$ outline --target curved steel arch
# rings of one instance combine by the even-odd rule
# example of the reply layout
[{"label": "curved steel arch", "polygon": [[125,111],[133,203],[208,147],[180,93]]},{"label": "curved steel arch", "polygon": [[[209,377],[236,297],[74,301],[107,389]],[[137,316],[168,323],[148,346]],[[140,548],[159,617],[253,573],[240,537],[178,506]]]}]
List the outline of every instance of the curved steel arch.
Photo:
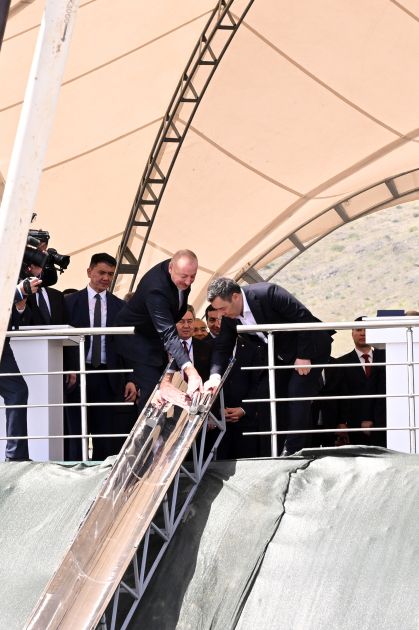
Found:
[{"label": "curved steel arch", "polygon": [[[118,252],[116,269],[112,287],[113,291],[123,275],[131,276],[129,291],[133,288],[151,231],[156,216],[169,178],[184,140],[201,100],[222,58],[254,0],[218,0],[216,5],[192,53],[165,114],[150,154],[139,186],[133,204]],[[142,243],[138,253],[134,251],[135,240]],[[165,151],[169,147],[173,148],[173,142],[176,146],[175,151]],[[182,110],[182,121],[179,119]]]},{"label": "curved steel arch", "polygon": [[[419,167],[379,181],[353,194],[330,206],[307,221],[303,223],[296,229],[284,236],[251,263],[248,268],[243,270],[236,276],[236,280],[244,280],[249,283],[256,282],[261,280],[270,281],[285,267],[296,258],[312,246],[337,229],[368,214],[390,207],[395,204],[415,198],[419,199]],[[300,232],[328,213],[336,214],[337,223],[329,229],[324,231],[318,236],[313,236],[305,241],[298,236]],[[286,256],[285,260],[279,264],[269,276],[263,278],[257,270],[264,266],[263,261],[269,257],[270,262],[276,249],[280,249],[282,245],[283,252],[277,256]],[[379,200],[374,205],[362,204],[362,197],[374,189],[378,192]],[[356,212],[351,215],[350,208],[351,204],[357,206]]]}]

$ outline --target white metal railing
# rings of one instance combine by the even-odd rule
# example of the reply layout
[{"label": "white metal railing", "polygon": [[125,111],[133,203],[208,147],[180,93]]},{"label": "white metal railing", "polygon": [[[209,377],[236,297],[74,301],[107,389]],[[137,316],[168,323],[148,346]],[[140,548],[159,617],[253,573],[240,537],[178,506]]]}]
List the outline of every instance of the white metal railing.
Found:
[{"label": "white metal railing", "polygon": [[[33,372],[25,371],[18,372],[22,377],[29,376],[43,376],[75,374],[80,375],[80,403],[54,403],[18,405],[0,405],[0,409],[15,408],[51,408],[80,407],[81,419],[81,434],[61,435],[39,435],[13,436],[9,438],[5,436],[0,436],[0,440],[5,441],[9,439],[17,440],[64,439],[70,439],[74,438],[82,440],[82,457],[84,461],[88,460],[88,445],[89,437],[87,421],[87,407],[104,406],[104,402],[97,402],[87,401],[86,390],[86,375],[92,372],[86,368],[85,343],[86,337],[94,335],[112,335],[133,334],[135,328],[131,327],[63,328],[46,328],[40,329],[8,331],[5,335],[11,339],[38,338],[63,338],[71,340],[79,345],[79,370],[37,371]],[[131,373],[133,369],[114,369],[112,370],[95,370],[94,373]],[[97,438],[116,437],[127,437],[126,433],[104,434],[94,434]],[[128,406],[134,403],[116,402],[106,404],[106,406]],[[0,377],[16,376],[16,373],[1,373]]]},{"label": "white metal railing", "polygon": [[[293,430],[281,431],[277,430],[277,412],[276,403],[281,402],[299,401],[346,400],[360,398],[383,398],[387,400],[408,399],[408,422],[394,426],[389,426],[387,416],[387,427],[370,427],[368,431],[384,431],[388,432],[399,431],[409,432],[409,444],[411,453],[417,453],[417,430],[416,415],[419,411],[414,403],[419,396],[419,391],[415,387],[415,366],[419,365],[419,361],[415,361],[415,347],[414,330],[419,328],[419,317],[403,317],[385,317],[352,322],[325,322],[282,324],[238,325],[236,330],[240,333],[254,333],[261,332],[267,334],[268,358],[268,364],[260,366],[250,366],[241,368],[247,370],[268,369],[269,398],[247,399],[243,402],[250,403],[265,402],[270,404],[271,426],[270,431],[264,431],[244,432],[245,436],[271,436],[271,457],[278,456],[276,436],[321,433],[344,433],[359,432],[360,428]],[[356,328],[375,329],[401,329],[405,331],[405,339],[404,343],[406,356],[406,360],[398,360],[370,363],[371,366],[384,366],[388,368],[406,366],[406,376],[407,390],[396,393],[388,393],[388,386],[385,394],[379,394],[352,396],[347,395],[335,396],[300,397],[296,398],[284,397],[280,398],[276,396],[275,371],[280,370],[295,370],[295,365],[275,365],[275,356],[274,349],[275,335],[285,332],[336,330],[351,330]],[[315,368],[340,369],[344,367],[359,367],[359,363],[341,363],[314,364]]]}]

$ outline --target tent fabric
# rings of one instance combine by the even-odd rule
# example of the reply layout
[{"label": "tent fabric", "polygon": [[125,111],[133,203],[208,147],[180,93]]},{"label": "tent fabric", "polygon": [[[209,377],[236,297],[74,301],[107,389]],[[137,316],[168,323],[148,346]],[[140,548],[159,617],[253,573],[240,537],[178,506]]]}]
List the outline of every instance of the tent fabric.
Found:
[{"label": "tent fabric", "polygon": [[[205,285],[217,273],[240,277],[250,269],[258,269],[280,255],[298,253],[331,230],[367,212],[419,197],[419,127],[416,104],[419,99],[416,65],[419,49],[417,4],[410,0],[334,2],[330,1],[254,0],[214,75],[188,131],[170,177],[144,253],[139,275],[178,249],[189,246],[197,251],[201,267],[191,296],[196,306],[205,302]],[[213,8],[219,4],[212,0],[149,3],[145,0],[82,0],[39,193],[37,225],[52,233],[51,247],[72,255],[71,266],[60,279],[58,288],[83,286],[90,254],[101,250],[116,254],[141,176],[164,113],[193,48]],[[44,3],[13,1],[0,58],[1,93],[0,98],[0,172],[6,177],[24,88]],[[250,2],[234,0],[230,12],[237,17]],[[133,247],[137,256],[146,234],[139,228]],[[129,278],[118,283],[118,293],[127,292]]]},{"label": "tent fabric", "polygon": [[21,630],[49,580],[56,569],[75,536],[98,491],[111,469],[111,458],[105,463],[96,466],[82,464],[68,465],[29,462],[9,463],[0,463],[1,488],[0,493],[0,514],[1,528],[0,551],[1,558],[0,579],[1,586],[0,629]]},{"label": "tent fabric", "polygon": [[189,512],[160,565],[132,621],[132,626],[160,630],[250,629],[257,628],[354,630],[352,628],[394,630],[415,630],[419,613],[417,559],[418,545],[417,529],[419,501],[417,480],[419,463],[418,456],[360,447],[302,451],[301,456],[283,459],[228,462],[217,462],[210,467],[193,501]]}]

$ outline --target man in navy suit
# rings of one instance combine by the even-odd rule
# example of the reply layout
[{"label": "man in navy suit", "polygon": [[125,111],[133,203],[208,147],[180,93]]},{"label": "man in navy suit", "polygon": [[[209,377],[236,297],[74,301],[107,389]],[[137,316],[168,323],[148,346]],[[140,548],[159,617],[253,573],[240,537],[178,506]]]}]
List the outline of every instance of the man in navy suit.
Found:
[{"label": "man in navy suit", "polygon": [[[116,352],[114,337],[107,335],[97,336],[99,343],[94,341],[94,337],[86,337],[86,367],[94,373],[87,376],[87,401],[105,403],[99,407],[88,407],[88,430],[92,435],[104,433],[108,434],[129,432],[130,428],[117,421],[119,416],[118,407],[105,404],[111,402],[134,402],[138,392],[135,383],[120,374],[102,374],[95,371],[131,367],[122,364]],[[69,325],[82,328],[99,326],[108,327],[114,325],[117,314],[124,305],[124,301],[108,292],[115,271],[116,259],[103,252],[92,256],[87,273],[90,282],[85,289],[70,294],[65,298]],[[93,460],[100,460],[117,453],[121,445],[121,438],[93,438]],[[76,407],[68,407],[66,415],[67,434],[80,434],[81,430],[80,409]],[[67,402],[80,402],[79,380],[75,374],[70,374],[67,380]],[[79,360],[78,347],[65,348],[65,370],[79,370]],[[66,442],[66,458],[70,460],[81,460],[81,440],[69,438]],[[131,421],[133,425],[135,415]]]},{"label": "man in navy suit", "polygon": [[152,267],[141,279],[134,294],[117,315],[114,325],[125,326],[135,326],[135,337],[120,336],[116,337],[118,351],[124,359],[130,362],[134,369],[134,380],[139,386],[138,409],[142,410],[159,380],[169,360],[169,354],[174,360],[177,368],[183,370],[188,378],[188,395],[202,388],[202,380],[182,345],[177,332],[176,324],[186,313],[189,294],[197,272],[198,264],[196,255],[189,250],[178,250],[170,260],[166,260]]},{"label": "man in navy suit", "polygon": [[[236,324],[248,324],[312,323],[318,321],[305,306],[287,291],[278,285],[264,282],[242,287],[230,278],[218,278],[211,282],[208,288],[208,300],[214,309],[223,316],[220,334],[215,341],[212,359],[211,376],[205,387],[210,390],[216,387],[232,353],[237,336]],[[320,388],[320,369],[312,369],[312,365],[327,363],[330,355],[332,338],[330,331],[293,331],[276,333],[275,338],[275,364],[280,366],[291,365],[294,369],[276,370],[276,397],[303,398],[313,398]],[[284,406],[279,404],[278,427],[284,430],[306,430],[311,428],[311,400],[304,401],[291,401]],[[309,442],[303,435],[288,435],[283,448],[283,455],[291,454],[305,446]],[[264,342],[266,347],[267,338],[263,333],[256,333]],[[277,441],[282,446],[282,440]]]}]

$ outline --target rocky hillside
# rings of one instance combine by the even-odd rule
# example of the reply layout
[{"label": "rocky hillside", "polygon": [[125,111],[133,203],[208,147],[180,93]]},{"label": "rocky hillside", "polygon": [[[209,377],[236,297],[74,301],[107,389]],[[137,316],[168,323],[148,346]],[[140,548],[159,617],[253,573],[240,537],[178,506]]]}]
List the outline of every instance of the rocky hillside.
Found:
[{"label": "rocky hillside", "polygon": [[[284,268],[273,280],[286,288],[300,299],[316,316],[325,321],[350,321],[359,315],[375,316],[378,309],[392,309],[419,310],[419,294],[416,289],[419,275],[419,202],[414,202],[378,212],[342,227],[319,242]],[[332,348],[335,357],[351,349],[350,333],[338,333]],[[273,263],[264,270],[263,275],[269,275],[277,265]]]}]

